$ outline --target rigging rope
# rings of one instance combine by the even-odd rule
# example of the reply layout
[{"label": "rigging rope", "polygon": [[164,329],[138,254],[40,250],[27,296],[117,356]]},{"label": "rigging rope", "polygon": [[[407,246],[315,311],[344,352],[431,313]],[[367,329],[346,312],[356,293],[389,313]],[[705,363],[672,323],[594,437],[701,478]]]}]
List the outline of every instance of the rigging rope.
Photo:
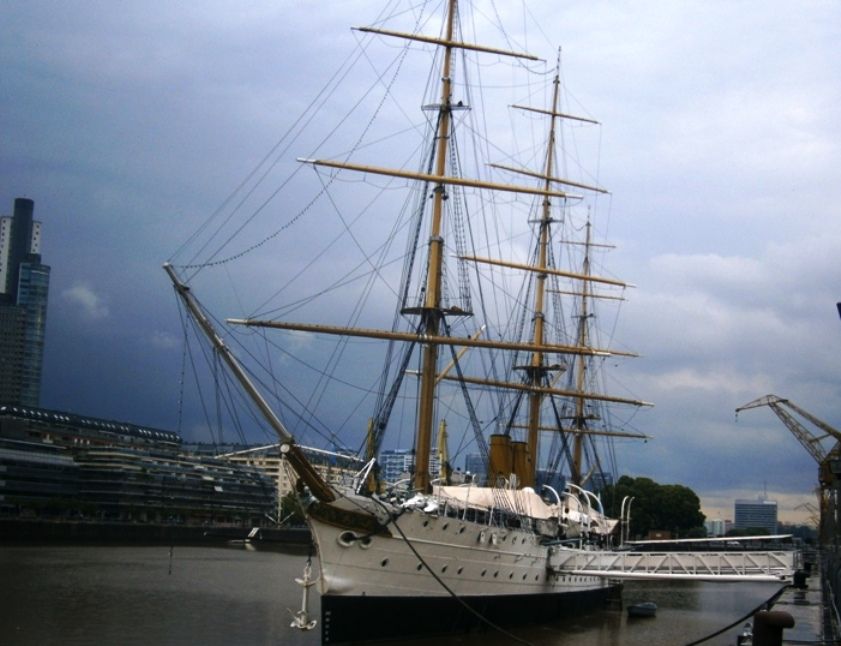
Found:
[{"label": "rigging rope", "polygon": [[[735,621],[719,630],[700,639],[686,644],[685,646],[696,646],[709,640],[719,635],[741,623],[764,608],[770,609],[774,603],[782,594],[789,585],[784,585],[777,592],[768,599]],[[790,643],[788,639],[786,643]]]},{"label": "rigging rope", "polygon": [[407,546],[413,553],[418,560],[436,581],[448,594],[468,611],[472,615],[478,619],[484,624],[492,628],[508,638],[518,643],[528,646],[534,646],[529,642],[506,630],[486,617],[475,609],[446,584],[426,561],[411,542],[397,522],[397,517],[379,500],[375,496],[370,499],[380,505],[388,516],[389,520],[383,525],[387,527],[390,525],[396,529]]},{"label": "rigging rope", "polygon": [[[240,252],[219,260],[173,266],[183,269],[199,269],[226,264],[242,257],[261,247],[297,222],[321,197],[340,173],[336,172],[331,174],[326,186],[320,191],[290,220],[270,235]],[[349,159],[360,146],[379,114],[386,100],[391,94],[391,90],[401,70],[409,49],[406,45],[402,50],[393,74],[387,85],[380,101],[360,135],[345,156],[345,160]],[[285,181],[272,192],[257,208],[210,257],[213,258],[265,208],[302,168],[298,166]],[[380,75],[361,96],[354,105],[314,149],[316,150],[326,142],[382,80]],[[255,185],[245,196],[228,217],[227,223],[230,219],[265,178],[280,158],[268,168]],[[271,155],[300,121],[305,111],[263,160]],[[361,47],[359,52],[348,66],[343,78],[365,52],[365,48]],[[254,173],[253,171],[240,185],[244,185]],[[217,211],[218,213],[230,199],[230,196]],[[314,112],[306,125],[315,118]],[[338,76],[338,71],[331,81]],[[206,247],[212,238],[202,248]],[[314,105],[315,100],[309,104]],[[239,187],[234,192],[238,191]]]}]

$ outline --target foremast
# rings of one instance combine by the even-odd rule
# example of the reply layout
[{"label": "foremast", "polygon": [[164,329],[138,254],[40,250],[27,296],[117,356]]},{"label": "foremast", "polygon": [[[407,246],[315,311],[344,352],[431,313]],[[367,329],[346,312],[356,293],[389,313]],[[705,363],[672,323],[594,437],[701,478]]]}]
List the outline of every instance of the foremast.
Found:
[{"label": "foremast", "polygon": [[[438,357],[438,344],[425,344],[423,351],[416,440],[414,486],[417,491],[428,491],[430,484],[429,459],[433,429]],[[444,185],[439,183],[434,191],[432,218],[429,240],[429,258],[426,281],[425,300],[422,313],[423,327],[427,333],[438,336],[442,317],[441,304],[441,284],[443,265],[443,245],[442,228],[445,193]],[[441,82],[441,98],[437,134],[435,173],[437,177],[445,176],[450,129],[452,81],[451,76],[453,31],[457,0],[450,0],[448,8],[444,54]]]},{"label": "foremast", "polygon": [[[444,206],[447,199],[447,187],[452,185],[535,194],[563,196],[564,192],[547,189],[542,190],[453,177],[447,174],[452,115],[452,86],[453,54],[457,48],[537,60],[534,56],[476,45],[454,40],[458,6],[457,0],[449,0],[443,38],[433,38],[373,28],[362,28],[361,31],[435,44],[444,49],[441,70],[440,100],[436,128],[434,170],[430,175],[326,160],[302,160],[316,165],[427,181],[434,185],[431,218],[429,229],[427,271],[424,282],[423,301],[419,308],[405,308],[402,313],[419,315],[422,350],[415,447],[415,465],[413,484],[415,490],[425,492],[430,490],[429,460],[435,424],[436,385],[441,381],[438,374],[439,348],[441,344],[456,345],[452,340],[442,338],[441,332],[445,314],[443,307],[442,282],[444,259]],[[364,335],[379,338],[387,338],[395,335],[384,332],[369,331]],[[248,325],[261,324],[251,321],[237,321]],[[335,328],[329,333],[342,334]],[[359,332],[345,330],[350,334]]]}]

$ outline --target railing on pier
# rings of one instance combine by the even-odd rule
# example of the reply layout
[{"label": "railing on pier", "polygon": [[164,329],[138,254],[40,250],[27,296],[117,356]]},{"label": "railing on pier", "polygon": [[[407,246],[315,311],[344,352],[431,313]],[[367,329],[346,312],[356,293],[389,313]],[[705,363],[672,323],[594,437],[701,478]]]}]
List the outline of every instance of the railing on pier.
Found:
[{"label": "railing on pier", "polygon": [[667,579],[729,581],[762,581],[785,582],[791,580],[799,564],[799,552],[793,551],[650,552],[573,550],[558,547],[552,548],[548,568],[557,575],[576,575],[599,576],[621,579]]}]

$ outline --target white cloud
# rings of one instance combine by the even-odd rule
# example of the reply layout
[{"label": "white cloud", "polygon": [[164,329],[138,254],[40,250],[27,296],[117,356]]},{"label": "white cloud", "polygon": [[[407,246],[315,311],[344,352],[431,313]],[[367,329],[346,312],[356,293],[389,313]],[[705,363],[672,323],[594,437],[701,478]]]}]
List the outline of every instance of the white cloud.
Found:
[{"label": "white cloud", "polygon": [[159,330],[154,332],[151,339],[152,345],[161,349],[167,350],[179,347],[181,342],[175,336],[168,332]]},{"label": "white cloud", "polygon": [[[600,177],[612,192],[609,242],[620,244],[605,273],[635,282],[617,329],[617,345],[643,353],[639,361],[622,363],[617,373],[633,396],[657,404],[632,421],[655,436],[634,464],[620,456],[619,468],[712,491],[724,480],[745,488],[792,477],[790,465],[768,476],[764,460],[773,453],[793,463],[801,448],[773,415],[756,413],[733,427],[733,407],[770,392],[786,396],[839,427],[831,402],[838,401],[841,330],[833,304],[841,298],[839,162],[837,3],[795,4],[772,0],[759,12],[748,3],[574,1],[530,3],[541,32],[521,36],[518,18],[508,22],[515,46],[552,59],[555,46],[563,45],[563,78],[573,103],[606,124],[597,133],[603,155]],[[177,320],[157,266],[249,171],[350,51],[350,24],[376,22],[379,7],[369,2],[338,3],[329,16],[277,10],[276,3],[254,3],[247,10],[157,3],[111,10],[108,3],[55,11],[34,3],[17,3],[0,24],[0,52],[8,84],[0,108],[14,135],[2,152],[4,203],[18,194],[31,193],[44,225],[44,259],[66,280],[111,268],[100,285],[75,282],[61,297],[87,320],[106,320],[110,306],[137,325],[130,333],[164,349],[178,345]],[[287,253],[268,253],[250,281],[230,279],[260,303],[312,259],[307,243],[316,228],[329,239],[336,223],[314,212],[290,229]],[[320,300],[287,318],[344,324],[342,302],[348,296],[330,294],[331,311]],[[286,192],[286,201],[266,209],[267,231],[274,231],[304,204],[295,192]],[[102,368],[124,366],[125,336],[95,343]],[[282,343],[296,351],[325,344],[313,334],[283,333]],[[334,248],[330,260],[353,263],[355,248]],[[806,490],[816,475],[807,462],[794,491]],[[412,111],[417,99],[396,92],[391,98]],[[290,59],[284,51],[311,52],[315,42],[320,56]],[[309,149],[304,146],[282,153],[284,163]],[[58,381],[49,392],[59,398],[66,391]],[[515,3],[498,5],[499,12],[515,12]],[[156,381],[138,372],[138,385]],[[374,379],[357,364],[363,383]],[[310,273],[314,292],[323,277]],[[481,14],[480,26],[496,16]],[[161,402],[144,400],[150,411]],[[211,437],[195,428],[195,438]]]},{"label": "white cloud", "polygon": [[89,320],[101,320],[109,317],[109,309],[103,298],[98,295],[91,286],[85,283],[78,282],[71,287],[63,291],[62,296],[65,301],[75,308],[78,313],[83,317]]}]

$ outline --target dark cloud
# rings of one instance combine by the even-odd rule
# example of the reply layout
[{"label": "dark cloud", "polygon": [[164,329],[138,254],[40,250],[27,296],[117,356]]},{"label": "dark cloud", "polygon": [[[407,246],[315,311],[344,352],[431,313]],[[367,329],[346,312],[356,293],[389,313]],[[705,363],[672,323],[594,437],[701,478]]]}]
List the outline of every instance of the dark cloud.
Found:
[{"label": "dark cloud", "polygon": [[[542,29],[528,39],[512,27],[511,42],[552,59],[556,45],[563,45],[564,79],[575,103],[606,124],[598,134],[602,157],[597,179],[611,190],[609,222],[599,231],[621,246],[605,260],[611,272],[639,285],[623,308],[618,337],[645,357],[617,366],[617,384],[658,407],[635,415],[632,425],[657,437],[646,445],[623,444],[620,469],[687,484],[716,501],[764,489],[790,506],[811,498],[815,467],[778,420],[763,409],[734,421],[733,408],[768,392],[783,394],[838,427],[840,324],[834,309],[841,279],[836,250],[841,247],[839,160],[841,71],[836,52],[839,7],[831,4],[801,6],[777,1],[765,5],[577,2],[528,7]],[[351,50],[357,36],[346,27],[375,20],[380,7],[368,2],[341,2],[315,16],[308,3],[211,4],[5,2],[0,12],[0,120],[2,127],[0,206],[7,213],[15,196],[32,197],[44,226],[43,258],[53,267],[43,401],[46,406],[173,428],[177,422],[182,363],[180,320],[161,265],[270,149]],[[278,268],[285,277],[309,259],[293,243],[282,257],[255,252],[256,273],[225,277],[250,283],[249,303],[229,302],[232,316],[263,307],[278,288],[256,277]],[[219,254],[234,253],[276,230],[304,205],[293,199],[266,209],[252,238]],[[386,120],[417,112],[396,87],[382,109]],[[344,90],[347,105],[378,80],[369,72]],[[334,262],[354,266],[358,250],[334,248]],[[307,133],[289,159],[317,148],[317,136]],[[187,436],[206,425],[202,415],[193,414],[183,422]],[[384,278],[371,298],[386,301],[394,278]],[[323,108],[332,128],[341,106]],[[327,234],[341,225],[325,217],[319,224]],[[355,132],[330,154],[351,147]],[[362,391],[345,395],[354,403],[368,396]],[[335,424],[349,424],[336,412]],[[289,235],[307,235],[304,226]]]}]

